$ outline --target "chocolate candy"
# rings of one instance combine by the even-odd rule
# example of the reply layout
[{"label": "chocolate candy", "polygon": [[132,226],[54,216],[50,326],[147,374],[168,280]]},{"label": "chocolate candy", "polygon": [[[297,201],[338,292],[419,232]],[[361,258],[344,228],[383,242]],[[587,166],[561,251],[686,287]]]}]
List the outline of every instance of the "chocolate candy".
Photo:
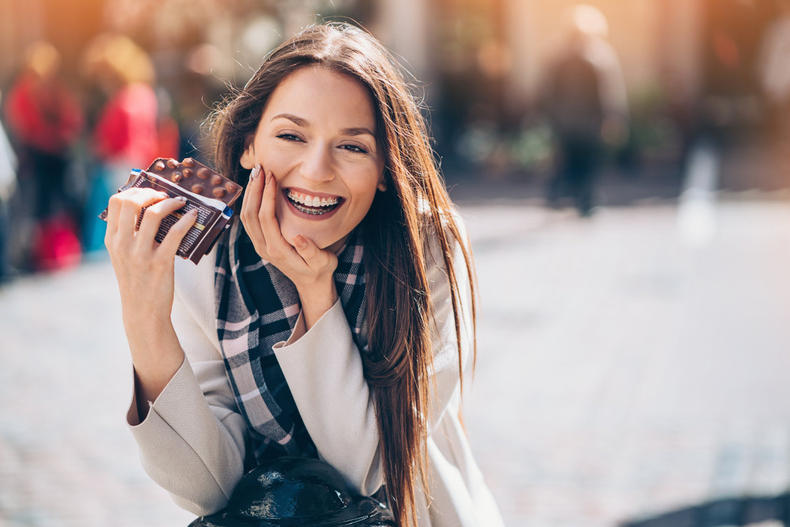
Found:
[{"label": "chocolate candy", "polygon": [[213,199],[218,199],[229,205],[239,196],[242,190],[241,186],[191,158],[186,158],[180,163],[173,159],[157,158],[151,165],[147,171],[161,176],[173,182],[192,193]]},{"label": "chocolate candy", "polygon": [[[197,264],[202,257],[209,252],[221,233],[229,227],[233,212],[230,207],[241,194],[242,187],[192,158],[186,158],[180,163],[173,159],[158,158],[152,163],[147,171],[133,170],[127,182],[120,188],[119,192],[135,187],[140,188],[150,188],[164,192],[170,197],[183,196],[186,200],[184,207],[162,219],[159,229],[155,237],[157,242],[161,242],[169,230],[184,213],[196,208],[198,215],[195,223],[183,238],[177,251],[178,256],[189,259]],[[136,229],[140,226],[146,207],[137,218]],[[98,216],[106,222],[107,208]]]}]

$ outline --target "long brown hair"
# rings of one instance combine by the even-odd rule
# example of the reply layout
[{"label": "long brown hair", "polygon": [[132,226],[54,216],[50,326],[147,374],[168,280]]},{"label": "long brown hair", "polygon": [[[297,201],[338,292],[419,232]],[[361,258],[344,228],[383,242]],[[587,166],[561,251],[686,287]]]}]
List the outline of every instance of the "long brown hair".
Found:
[{"label": "long brown hair", "polygon": [[[365,374],[375,404],[387,494],[398,525],[416,525],[415,482],[419,476],[427,493],[427,438],[429,376],[433,355],[430,326],[433,316],[426,272],[430,238],[437,238],[449,279],[458,348],[458,373],[463,372],[460,293],[453,265],[453,248],[460,245],[472,291],[471,313],[473,330],[475,325],[474,271],[470,253],[455,220],[452,205],[436,165],[424,119],[393,58],[376,39],[362,29],[343,22],[309,26],[274,50],[244,88],[232,95],[213,115],[211,129],[215,144],[215,162],[220,172],[245,185],[250,174],[238,164],[244,148],[255,132],[269,96],[284,78],[301,66],[319,64],[357,79],[369,92],[375,110],[377,143],[384,154],[386,191],[379,192],[360,227],[365,248],[367,314],[369,351],[362,354]],[[476,335],[472,344],[476,357]]]}]

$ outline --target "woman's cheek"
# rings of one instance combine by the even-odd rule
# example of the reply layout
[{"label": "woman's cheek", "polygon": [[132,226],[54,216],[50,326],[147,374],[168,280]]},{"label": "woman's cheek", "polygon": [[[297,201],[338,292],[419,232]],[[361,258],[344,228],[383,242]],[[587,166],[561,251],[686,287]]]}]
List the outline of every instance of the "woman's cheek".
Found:
[{"label": "woman's cheek", "polygon": [[275,217],[277,218],[278,222],[282,222],[282,218],[284,217],[285,207],[286,205],[282,193],[278,191],[275,197]]},{"label": "woman's cheek", "polygon": [[275,196],[275,216],[279,219],[283,217],[284,207],[284,203],[282,197],[280,185],[281,179],[287,172],[287,156],[283,153],[281,148],[274,148],[273,145],[266,143],[262,149],[262,165],[265,173],[272,173],[277,181],[277,192]]},{"label": "woman's cheek", "polygon": [[271,171],[275,176],[282,177],[287,171],[289,162],[293,162],[293,154],[289,154],[285,148],[279,147],[269,142],[265,142],[261,151],[261,155],[263,167],[267,172]]}]

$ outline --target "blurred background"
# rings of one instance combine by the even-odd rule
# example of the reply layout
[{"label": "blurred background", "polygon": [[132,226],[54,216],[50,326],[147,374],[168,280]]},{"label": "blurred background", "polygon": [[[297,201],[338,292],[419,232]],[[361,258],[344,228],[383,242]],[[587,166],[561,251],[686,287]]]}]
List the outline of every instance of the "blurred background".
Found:
[{"label": "blurred background", "polygon": [[371,30],[402,62],[425,109],[446,181],[470,232],[480,282],[479,353],[474,382],[466,389],[465,408],[473,449],[509,526],[659,526],[790,525],[790,278],[790,0],[490,0],[81,0],[0,1],[0,525],[185,525],[190,521],[142,471],[123,419],[131,392],[131,373],[113,274],[103,247],[104,224],[96,217],[132,167],[146,167],[155,156],[211,158],[201,124],[231,86],[242,87],[269,50],[304,25],[322,20],[353,20]]}]

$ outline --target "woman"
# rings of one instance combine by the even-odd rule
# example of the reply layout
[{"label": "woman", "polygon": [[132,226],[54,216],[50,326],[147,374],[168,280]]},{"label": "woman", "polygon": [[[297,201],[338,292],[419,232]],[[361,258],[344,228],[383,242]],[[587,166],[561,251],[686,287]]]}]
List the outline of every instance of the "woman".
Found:
[{"label": "woman", "polygon": [[[320,457],[338,470],[357,493],[370,496],[383,486],[399,525],[442,526],[500,525],[499,513],[473,459],[459,417],[462,370],[474,356],[474,314],[471,259],[462,229],[439,177],[419,110],[384,48],[366,32],[344,23],[309,27],[274,51],[242,90],[217,111],[213,124],[217,170],[246,186],[239,221],[198,266],[179,261],[172,272],[175,250],[194,218],[185,214],[159,245],[152,241],[160,220],[183,205],[152,191],[132,190],[117,194],[110,201],[106,241],[119,284],[125,327],[134,365],[135,397],[127,417],[148,473],[186,509],[202,515],[222,508],[244,471],[270,458],[285,455]],[[134,231],[135,216],[148,205],[138,232]]]}]

